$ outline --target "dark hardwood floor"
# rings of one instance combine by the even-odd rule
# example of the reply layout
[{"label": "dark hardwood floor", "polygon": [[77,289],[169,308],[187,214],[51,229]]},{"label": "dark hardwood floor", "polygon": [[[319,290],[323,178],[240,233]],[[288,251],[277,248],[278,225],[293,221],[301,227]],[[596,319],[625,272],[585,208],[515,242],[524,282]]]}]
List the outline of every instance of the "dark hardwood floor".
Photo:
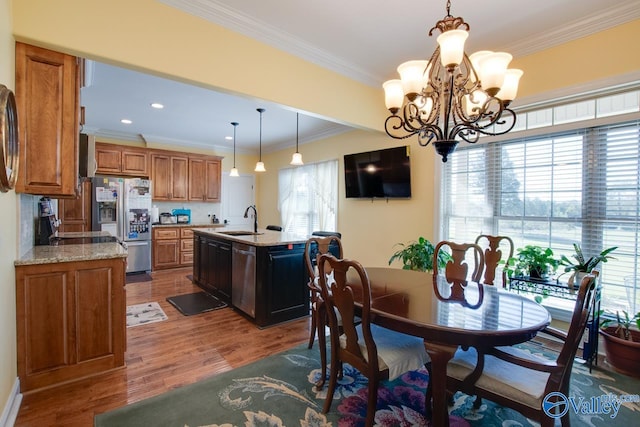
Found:
[{"label": "dark hardwood floor", "polygon": [[127,284],[127,305],[157,301],[170,319],[165,321],[127,329],[126,367],[85,379],[47,389],[24,394],[21,406],[15,426],[92,426],[94,415],[150,397],[244,365],[303,343],[307,341],[310,322],[307,318],[260,330],[243,316],[228,308],[193,316],[184,316],[166,301],[166,297],[200,291],[186,276],[191,273],[191,268],[152,272],[153,281]]}]

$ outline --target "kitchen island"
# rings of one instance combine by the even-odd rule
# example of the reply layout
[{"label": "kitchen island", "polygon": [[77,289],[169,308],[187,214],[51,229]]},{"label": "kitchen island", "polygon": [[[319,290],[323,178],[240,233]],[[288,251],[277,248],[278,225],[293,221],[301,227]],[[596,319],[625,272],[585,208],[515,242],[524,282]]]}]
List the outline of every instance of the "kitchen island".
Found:
[{"label": "kitchen island", "polygon": [[122,245],[116,242],[87,244],[72,244],[56,246],[35,246],[15,262],[16,290],[17,365],[21,391],[26,392],[85,377],[123,366],[126,343],[125,270],[127,251]]},{"label": "kitchen island", "polygon": [[309,292],[306,286],[307,276],[304,264],[304,247],[307,237],[284,232],[265,230],[251,231],[205,228],[194,230],[194,260],[193,277],[196,284],[252,319],[258,327],[264,327],[309,315]]}]

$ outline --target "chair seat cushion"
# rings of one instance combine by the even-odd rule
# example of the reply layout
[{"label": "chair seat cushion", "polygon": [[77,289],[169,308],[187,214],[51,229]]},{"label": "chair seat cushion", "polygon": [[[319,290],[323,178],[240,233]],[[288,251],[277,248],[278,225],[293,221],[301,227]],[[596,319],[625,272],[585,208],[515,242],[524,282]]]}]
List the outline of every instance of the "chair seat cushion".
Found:
[{"label": "chair seat cushion", "polygon": [[[532,370],[500,359],[490,355],[485,355],[485,364],[482,374],[475,384],[479,388],[512,400],[518,401],[535,409],[540,409],[544,391],[549,375],[548,373]],[[473,347],[466,351],[459,349],[449,363],[447,369],[447,376],[462,380],[473,371],[477,362],[477,352]],[[542,363],[550,361],[514,347],[500,347],[499,349],[512,355]]]},{"label": "chair seat cushion", "polygon": [[[418,370],[431,360],[425,350],[423,339],[393,331],[376,325],[370,325],[371,331],[377,348],[379,369],[382,371],[388,369],[390,381],[409,371]],[[360,338],[359,343],[363,355],[366,361],[368,357],[364,340]],[[343,334],[340,338],[340,343],[342,347],[346,347],[346,339]],[[362,337],[362,325],[357,325],[358,337]]]}]

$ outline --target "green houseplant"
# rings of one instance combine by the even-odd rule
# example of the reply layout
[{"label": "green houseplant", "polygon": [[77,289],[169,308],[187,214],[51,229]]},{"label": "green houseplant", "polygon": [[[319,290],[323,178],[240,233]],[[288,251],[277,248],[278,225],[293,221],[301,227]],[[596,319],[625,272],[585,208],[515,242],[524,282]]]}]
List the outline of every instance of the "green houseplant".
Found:
[{"label": "green houseplant", "polygon": [[575,253],[571,257],[576,260],[574,262],[564,255],[561,256],[560,265],[564,266],[564,273],[573,272],[573,273],[568,280],[568,286],[573,287],[574,283],[579,283],[583,274],[589,273],[597,267],[600,262],[605,263],[610,259],[616,259],[609,254],[619,248],[616,246],[605,249],[597,255],[587,258],[585,256],[580,245],[575,242],[573,245]]},{"label": "green houseplant", "polygon": [[[636,313],[632,318],[625,310],[622,317],[617,311],[615,319],[609,318],[604,318],[600,324],[600,335],[602,336],[605,349],[606,361],[617,371],[635,377],[640,377],[640,312]],[[631,329],[634,323],[637,329]]]},{"label": "green houseplant", "polygon": [[[401,246],[391,257],[388,262],[389,266],[396,260],[401,260],[403,264],[403,269],[407,270],[424,271],[433,271],[433,265],[434,245],[427,239],[423,237],[419,237],[417,241],[414,241],[407,244],[398,243],[394,246]],[[450,257],[446,252],[440,252],[438,259],[439,267],[444,268]]]},{"label": "green houseplant", "polygon": [[527,245],[522,248],[518,248],[516,256],[510,258],[506,261],[505,270],[509,277],[528,276],[531,278],[543,278],[550,274],[554,273],[559,265],[560,260],[555,257],[553,251],[549,248],[545,248],[535,245]]}]

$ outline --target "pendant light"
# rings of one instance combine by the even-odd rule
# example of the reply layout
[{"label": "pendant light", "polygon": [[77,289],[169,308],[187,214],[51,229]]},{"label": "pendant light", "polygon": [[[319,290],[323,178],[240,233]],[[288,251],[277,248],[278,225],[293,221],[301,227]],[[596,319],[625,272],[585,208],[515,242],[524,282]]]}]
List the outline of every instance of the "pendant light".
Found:
[{"label": "pendant light", "polygon": [[238,170],[236,167],[235,161],[236,157],[236,127],[240,124],[236,122],[231,122],[231,126],[232,124],[234,128],[233,141],[233,167],[230,172],[228,176],[234,177],[238,177],[239,175]]},{"label": "pendant light", "polygon": [[292,155],[292,159],[290,163],[291,165],[298,166],[303,165],[302,156],[299,152],[298,149],[299,127],[299,113],[296,113],[296,152]]},{"label": "pendant light", "polygon": [[262,128],[262,113],[266,110],[262,108],[258,108],[257,110],[260,114],[260,126],[259,147],[259,160],[256,164],[256,166],[254,170],[256,172],[265,172],[266,170],[261,158],[261,150]]}]

